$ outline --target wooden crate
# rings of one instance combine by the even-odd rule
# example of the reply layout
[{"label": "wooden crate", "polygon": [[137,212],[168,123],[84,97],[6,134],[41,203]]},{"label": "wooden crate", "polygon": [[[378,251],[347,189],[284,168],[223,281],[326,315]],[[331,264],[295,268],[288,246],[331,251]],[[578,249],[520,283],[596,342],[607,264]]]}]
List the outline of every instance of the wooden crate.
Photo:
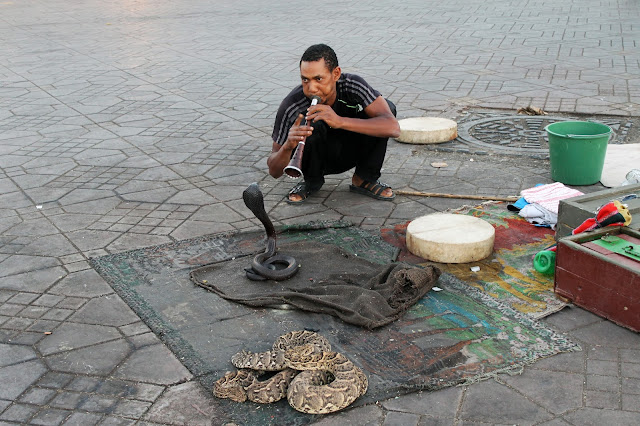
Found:
[{"label": "wooden crate", "polygon": [[610,251],[591,242],[607,234],[614,235],[636,244],[640,244],[640,232],[626,227],[609,227],[560,239],[558,243],[555,276],[555,292],[577,305],[635,331],[640,331],[640,261]]}]

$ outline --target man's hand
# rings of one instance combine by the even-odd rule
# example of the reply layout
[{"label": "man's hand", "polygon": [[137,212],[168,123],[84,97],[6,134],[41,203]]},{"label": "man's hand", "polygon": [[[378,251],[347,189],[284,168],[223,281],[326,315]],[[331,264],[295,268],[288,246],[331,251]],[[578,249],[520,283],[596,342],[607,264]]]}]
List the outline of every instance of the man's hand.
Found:
[{"label": "man's hand", "polygon": [[376,137],[387,138],[391,137],[395,138],[399,136],[400,132],[400,127],[387,102],[382,96],[378,96],[371,104],[364,108],[364,113],[370,118],[355,118],[338,116],[330,106],[323,104],[310,107],[307,114],[307,119],[314,122],[323,121],[331,128],[344,130]]},{"label": "man's hand", "polygon": [[313,128],[308,125],[301,125],[304,116],[300,113],[288,133],[287,139],[281,146],[274,141],[272,147],[272,152],[266,161],[269,168],[269,174],[276,179],[283,175],[283,170],[289,163],[293,150],[295,150],[299,143],[312,134]]},{"label": "man's hand", "polygon": [[341,127],[341,117],[335,113],[332,107],[327,105],[321,104],[310,107],[307,113],[306,118],[308,122],[312,122],[323,121],[331,128],[337,129]]},{"label": "man's hand", "polygon": [[283,145],[284,148],[291,151],[295,149],[299,143],[305,139],[312,134],[313,128],[308,125],[301,125],[302,119],[304,118],[302,114],[299,115],[292,126],[289,130],[287,139]]}]

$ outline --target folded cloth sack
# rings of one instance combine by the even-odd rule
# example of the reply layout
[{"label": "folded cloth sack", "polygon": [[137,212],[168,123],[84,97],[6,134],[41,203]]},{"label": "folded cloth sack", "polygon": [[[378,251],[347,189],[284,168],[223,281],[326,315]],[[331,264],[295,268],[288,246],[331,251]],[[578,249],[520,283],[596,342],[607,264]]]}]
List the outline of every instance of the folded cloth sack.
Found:
[{"label": "folded cloth sack", "polygon": [[240,257],[199,267],[190,272],[190,278],[194,283],[215,293],[224,299],[256,308],[279,307],[284,304],[302,311],[332,315],[345,322],[369,329],[381,327],[396,320],[427,294],[436,283],[442,271],[432,265],[419,266],[401,263],[377,264],[332,245],[306,240],[281,245],[277,248],[282,253],[294,253],[301,268],[297,274],[285,281],[252,281],[246,278],[244,268],[249,262],[247,257]]},{"label": "folded cloth sack", "polygon": [[580,233],[597,229],[608,226],[628,226],[631,222],[632,218],[627,206],[618,201],[617,199],[602,206],[597,210],[595,218],[590,218],[586,220],[580,225],[572,231],[573,235]]}]

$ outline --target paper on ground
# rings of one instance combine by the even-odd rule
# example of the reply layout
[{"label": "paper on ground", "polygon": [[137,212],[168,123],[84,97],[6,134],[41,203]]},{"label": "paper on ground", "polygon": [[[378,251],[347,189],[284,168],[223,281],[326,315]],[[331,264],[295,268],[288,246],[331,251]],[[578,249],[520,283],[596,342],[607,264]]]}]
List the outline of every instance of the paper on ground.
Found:
[{"label": "paper on ground", "polygon": [[600,182],[607,187],[619,187],[625,180],[626,174],[632,169],[640,167],[640,144],[608,144],[602,174]]}]

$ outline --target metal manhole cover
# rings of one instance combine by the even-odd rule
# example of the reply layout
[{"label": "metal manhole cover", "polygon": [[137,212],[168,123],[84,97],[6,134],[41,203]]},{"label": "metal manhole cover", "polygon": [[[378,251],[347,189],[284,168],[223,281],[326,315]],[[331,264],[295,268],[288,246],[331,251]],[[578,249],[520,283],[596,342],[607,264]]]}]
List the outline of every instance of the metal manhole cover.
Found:
[{"label": "metal manhole cover", "polygon": [[633,124],[632,119],[625,117],[579,117],[564,115],[555,115],[537,116],[519,115],[502,111],[476,111],[470,110],[457,120],[458,124],[458,137],[453,141],[435,146],[435,150],[444,151],[464,152],[475,154],[500,154],[530,156],[536,158],[548,158],[549,151],[547,134],[544,129],[549,124],[560,121],[574,120],[599,122],[610,126],[614,132],[610,143],[624,143]]}]

